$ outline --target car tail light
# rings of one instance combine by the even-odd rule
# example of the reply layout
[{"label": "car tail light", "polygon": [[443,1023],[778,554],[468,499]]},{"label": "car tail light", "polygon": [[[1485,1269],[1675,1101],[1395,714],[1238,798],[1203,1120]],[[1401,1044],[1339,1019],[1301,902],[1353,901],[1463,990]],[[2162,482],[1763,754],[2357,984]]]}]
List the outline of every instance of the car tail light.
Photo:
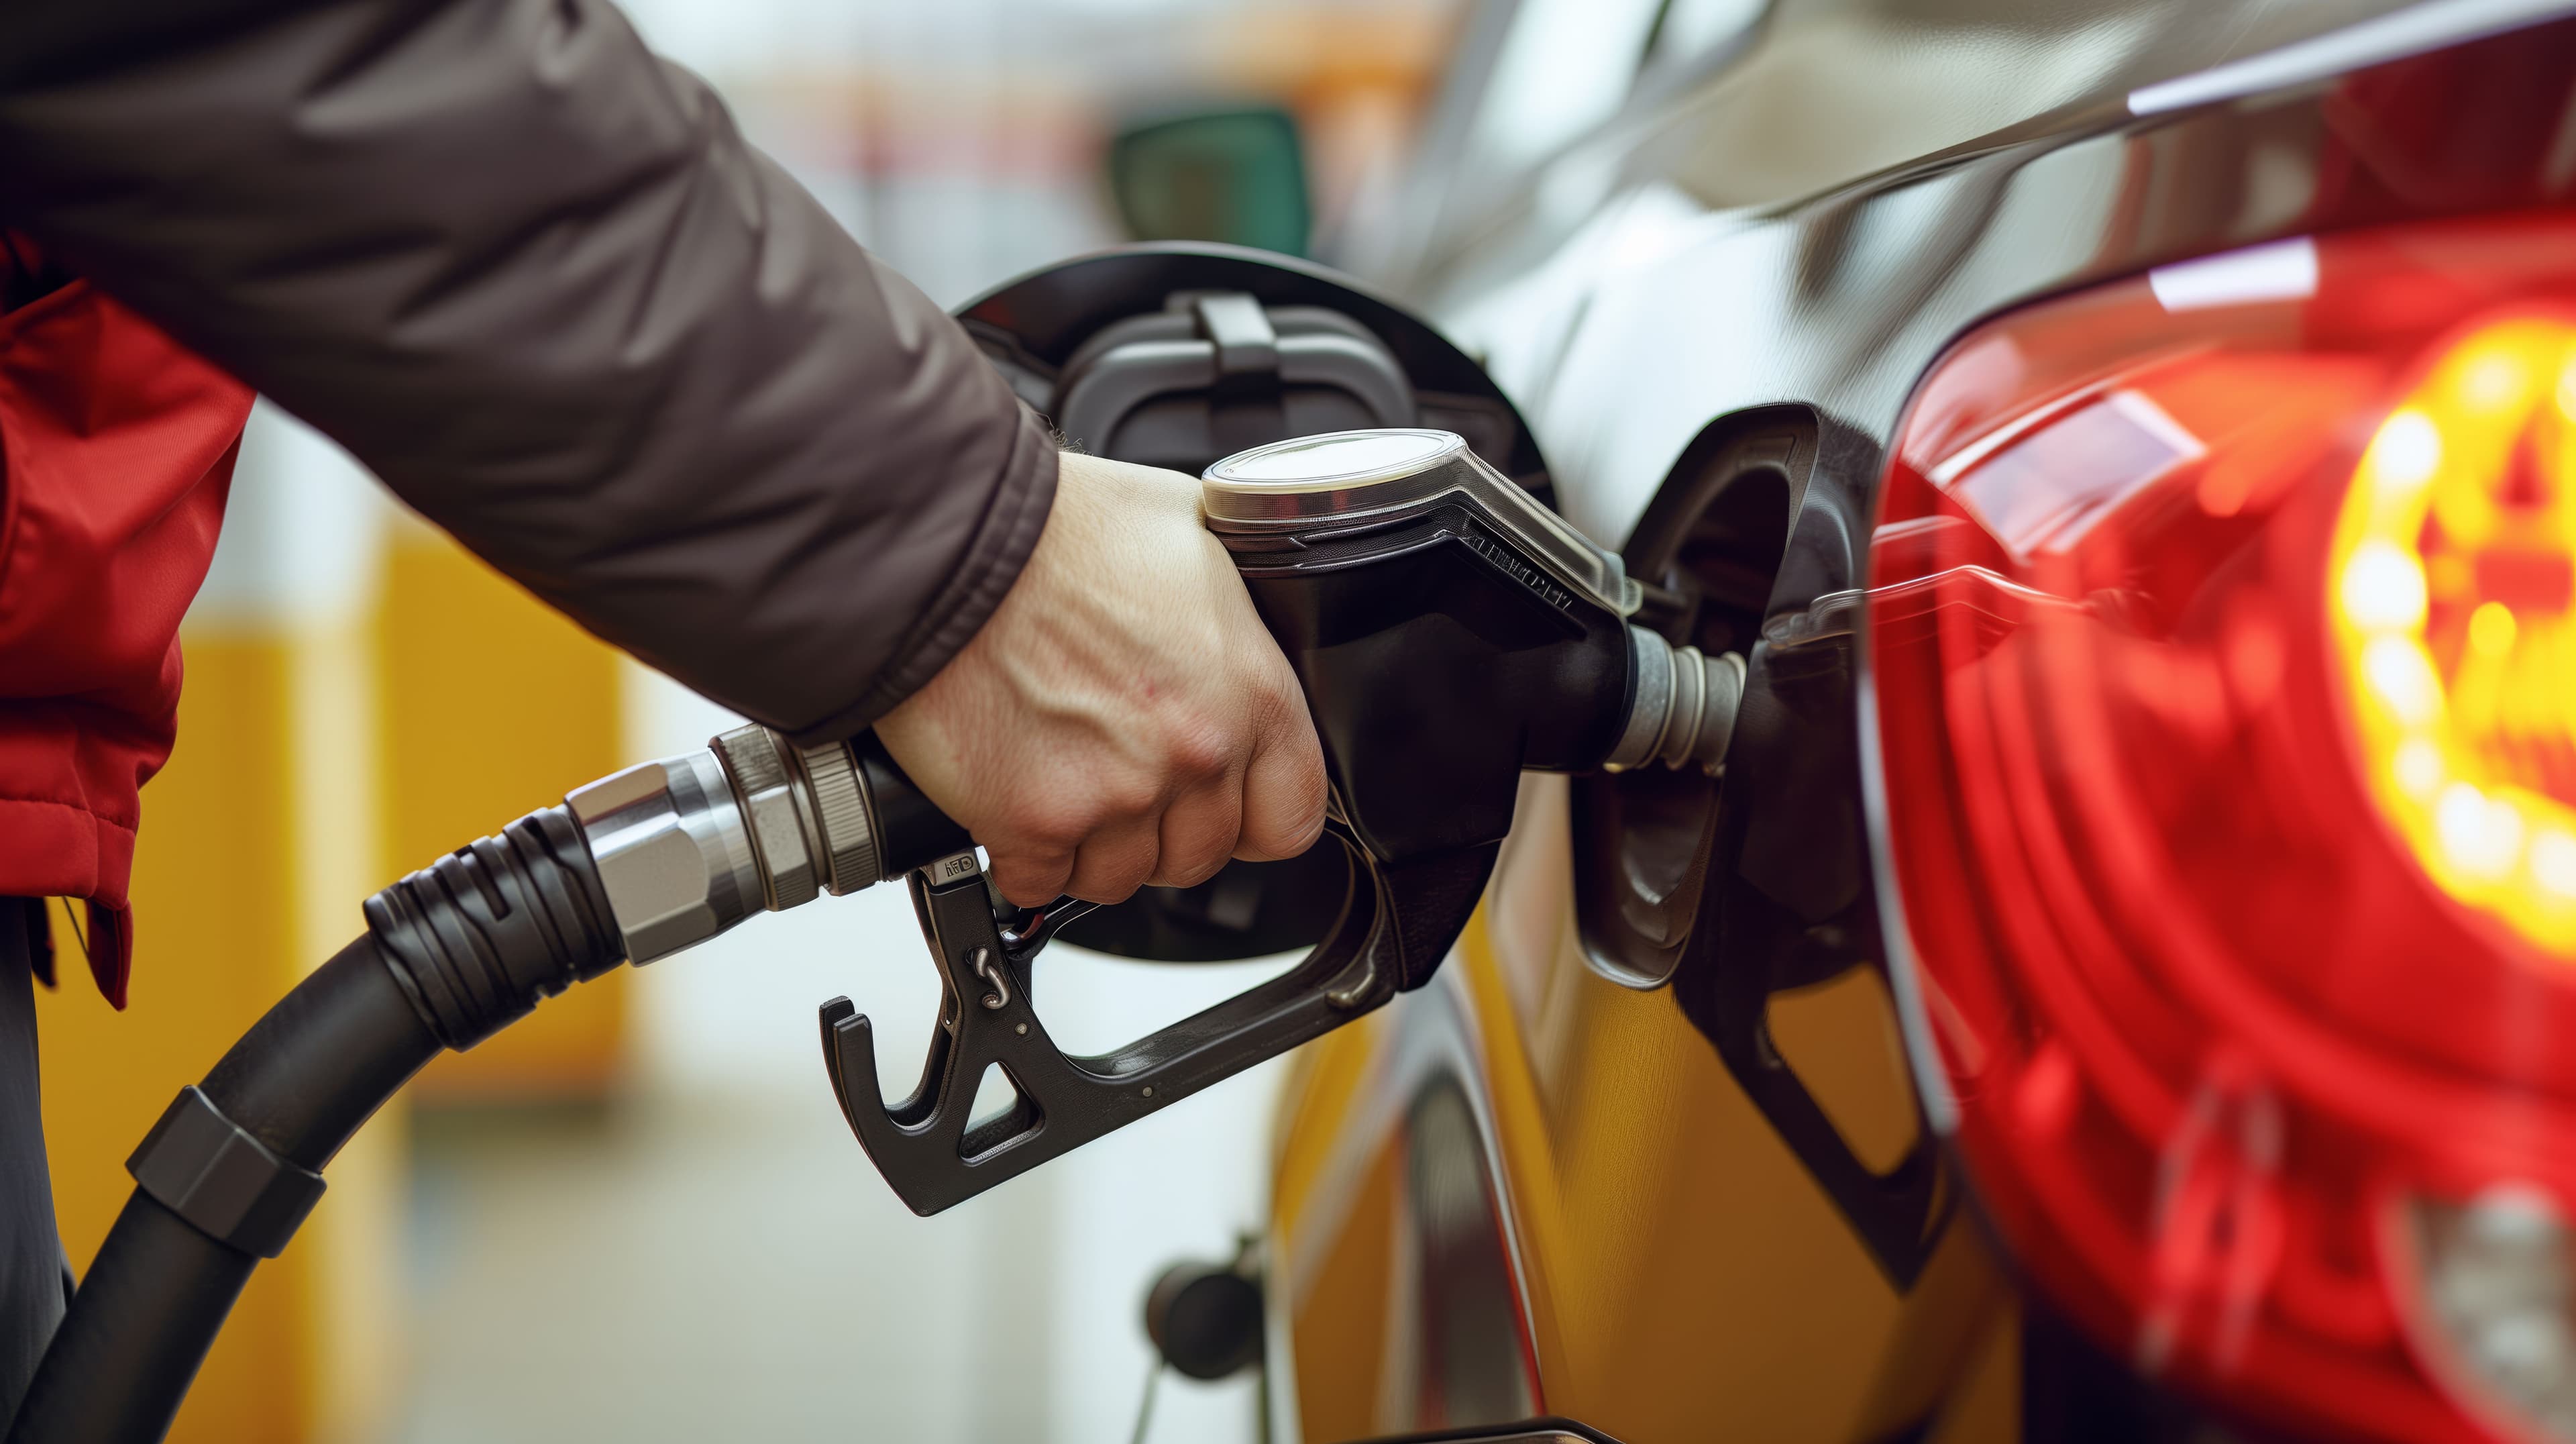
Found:
[{"label": "car tail light", "polygon": [[2371,1439],[2576,1439],[2576,744],[2576,214],[2388,227],[2238,251],[2028,307],[1966,336],[1922,384],[1897,437],[1872,548],[1869,653],[1884,830],[1919,1009],[1955,1109],[1955,1134],[1981,1198],[2035,1282],[2137,1366],[2296,1429]]}]

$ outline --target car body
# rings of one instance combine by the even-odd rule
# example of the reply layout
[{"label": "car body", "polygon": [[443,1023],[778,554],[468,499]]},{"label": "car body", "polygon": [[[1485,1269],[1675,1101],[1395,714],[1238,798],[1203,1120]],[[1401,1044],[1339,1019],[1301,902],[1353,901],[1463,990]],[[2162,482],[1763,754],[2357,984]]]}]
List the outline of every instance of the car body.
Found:
[{"label": "car body", "polygon": [[1561,511],[1650,581],[1699,587],[1702,646],[1745,649],[1754,678],[1723,784],[1530,776],[1482,910],[1432,985],[1306,1049],[1282,1115],[1268,1239],[1271,1438],[1314,1442],[1393,1436],[1824,1441],[2268,1437],[2372,1432],[2162,1361],[2149,1337],[2077,1324],[2030,1272],[1947,1133],[1958,1120],[1907,948],[1863,640],[1875,508],[1912,395],[1965,332],[2032,302],[2283,239],[2547,207],[2568,198],[2576,23],[2543,6],[1804,0],[1698,20],[1695,46],[1669,39],[1697,7],[1533,1],[1478,11],[1414,175],[1341,237],[1334,257],[1429,319],[1483,365],[1529,424]]}]

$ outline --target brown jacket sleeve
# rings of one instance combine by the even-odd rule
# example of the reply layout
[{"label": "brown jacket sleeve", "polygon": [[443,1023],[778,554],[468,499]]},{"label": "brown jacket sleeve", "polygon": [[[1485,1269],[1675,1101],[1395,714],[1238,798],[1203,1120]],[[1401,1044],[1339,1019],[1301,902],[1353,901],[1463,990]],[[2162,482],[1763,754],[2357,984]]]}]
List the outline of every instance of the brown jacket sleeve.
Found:
[{"label": "brown jacket sleeve", "polygon": [[1056,458],[1044,432],[946,315],[859,248],[777,164],[747,146],[704,84],[653,57],[607,0],[82,0],[18,7],[0,36],[0,222],[26,228],[120,298],[346,446],[416,508],[585,627],[754,718],[813,739],[857,730],[928,680],[989,615],[1033,548],[1051,501]]}]

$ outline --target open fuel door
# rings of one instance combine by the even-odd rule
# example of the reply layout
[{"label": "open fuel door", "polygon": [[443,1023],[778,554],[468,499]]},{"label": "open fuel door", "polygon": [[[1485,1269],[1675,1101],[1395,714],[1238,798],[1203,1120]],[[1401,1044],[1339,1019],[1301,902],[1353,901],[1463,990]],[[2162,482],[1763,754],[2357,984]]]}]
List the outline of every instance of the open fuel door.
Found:
[{"label": "open fuel door", "polygon": [[[1095,253],[1023,275],[966,305],[958,316],[1020,397],[1082,452],[1197,474],[1220,457],[1285,438],[1361,428],[1426,427],[1459,433],[1477,455],[1544,500],[1550,495],[1544,465],[1520,416],[1475,362],[1412,313],[1325,269],[1272,253],[1209,244],[1165,243]],[[1149,888],[1127,903],[1098,910],[1065,928],[1065,940],[1118,955],[1170,963],[1248,958],[1312,947],[1331,923],[1348,883],[1343,859],[1328,846],[1286,863],[1232,864],[1206,883],[1189,889]]]}]

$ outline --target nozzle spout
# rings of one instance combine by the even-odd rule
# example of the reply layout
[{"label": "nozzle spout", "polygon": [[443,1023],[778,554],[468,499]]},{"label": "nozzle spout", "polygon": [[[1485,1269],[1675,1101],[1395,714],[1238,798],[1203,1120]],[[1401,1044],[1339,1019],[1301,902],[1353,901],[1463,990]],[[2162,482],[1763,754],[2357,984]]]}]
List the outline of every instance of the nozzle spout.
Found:
[{"label": "nozzle spout", "polygon": [[1720,769],[1730,743],[1745,684],[1746,665],[1741,655],[1730,652],[1711,658],[1690,645],[1675,648],[1659,634],[1633,624],[1628,628],[1636,681],[1629,714],[1619,742],[1602,766],[1612,773],[1656,762],[1672,769],[1691,765],[1713,774]]}]

